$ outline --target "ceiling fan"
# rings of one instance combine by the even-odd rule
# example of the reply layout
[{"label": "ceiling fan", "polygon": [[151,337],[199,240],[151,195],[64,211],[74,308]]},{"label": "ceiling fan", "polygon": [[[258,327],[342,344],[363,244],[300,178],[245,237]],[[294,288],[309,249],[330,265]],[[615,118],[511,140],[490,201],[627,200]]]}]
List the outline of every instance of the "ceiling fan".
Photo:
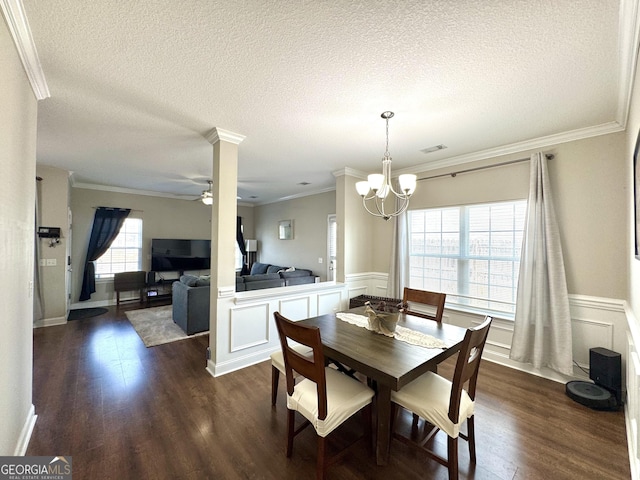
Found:
[{"label": "ceiling fan", "polygon": [[213,204],[212,184],[212,180],[208,180],[209,187],[208,190],[205,190],[202,192],[200,200],[202,201],[202,203],[209,206]]}]

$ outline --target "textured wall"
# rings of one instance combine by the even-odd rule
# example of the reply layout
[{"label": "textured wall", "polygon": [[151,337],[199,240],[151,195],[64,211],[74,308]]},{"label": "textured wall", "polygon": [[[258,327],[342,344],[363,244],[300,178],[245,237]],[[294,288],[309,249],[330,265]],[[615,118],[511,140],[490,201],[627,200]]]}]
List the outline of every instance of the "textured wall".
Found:
[{"label": "textured wall", "polygon": [[0,303],[3,307],[0,328],[0,455],[14,455],[22,440],[21,433],[29,421],[32,404],[32,346],[33,300],[30,288],[33,273],[35,173],[37,104],[10,35],[4,21],[0,21],[0,110],[0,202],[2,206],[0,212],[0,275],[6,280],[0,292]]}]

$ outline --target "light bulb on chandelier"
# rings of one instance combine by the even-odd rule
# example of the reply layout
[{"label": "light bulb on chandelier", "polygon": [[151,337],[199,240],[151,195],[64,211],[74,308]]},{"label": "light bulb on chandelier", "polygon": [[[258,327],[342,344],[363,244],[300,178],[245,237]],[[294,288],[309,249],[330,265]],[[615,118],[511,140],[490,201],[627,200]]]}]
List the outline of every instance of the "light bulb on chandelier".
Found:
[{"label": "light bulb on chandelier", "polygon": [[209,189],[202,192],[201,199],[202,203],[209,206],[213,204],[212,182],[210,179],[208,182],[209,185]]},{"label": "light bulb on chandelier", "polygon": [[[392,159],[389,152],[389,119],[394,116],[394,112],[386,111],[381,114],[381,118],[386,119],[386,149],[382,161],[382,174],[374,174],[368,175],[367,181],[356,182],[356,190],[363,200],[363,205],[367,212],[374,216],[381,217],[387,220],[392,217],[397,216],[404,212],[408,207],[409,203],[409,199],[415,190],[417,178],[416,175],[410,174],[399,175],[398,180],[400,192],[397,192],[393,187],[391,179],[391,165]],[[388,206],[391,201],[394,204],[389,208],[385,209],[385,200]],[[370,205],[375,211],[369,208]],[[394,195],[389,196],[390,192]]]}]

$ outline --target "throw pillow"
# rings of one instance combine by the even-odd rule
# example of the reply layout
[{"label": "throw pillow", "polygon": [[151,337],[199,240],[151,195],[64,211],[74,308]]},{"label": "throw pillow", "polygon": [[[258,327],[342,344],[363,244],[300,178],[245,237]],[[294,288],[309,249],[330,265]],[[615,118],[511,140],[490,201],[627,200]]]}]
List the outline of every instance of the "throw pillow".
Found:
[{"label": "throw pillow", "polygon": [[250,273],[250,275],[260,274],[264,274],[267,273],[267,269],[271,265],[262,263],[256,262],[252,265],[252,267]]},{"label": "throw pillow", "polygon": [[180,282],[185,284],[190,287],[195,287],[197,282],[198,278],[199,277],[192,275],[182,275],[180,278]]}]

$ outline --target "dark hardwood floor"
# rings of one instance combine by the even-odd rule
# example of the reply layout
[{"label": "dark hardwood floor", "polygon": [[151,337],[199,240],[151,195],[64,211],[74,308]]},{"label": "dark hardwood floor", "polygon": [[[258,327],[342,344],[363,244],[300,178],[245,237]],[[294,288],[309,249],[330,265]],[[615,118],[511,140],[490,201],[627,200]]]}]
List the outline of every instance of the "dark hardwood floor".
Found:
[{"label": "dark hardwood floor", "polygon": [[[70,322],[66,325],[34,330],[34,403],[38,418],[26,455],[72,455],[74,479],[296,479],[315,478],[316,443],[313,431],[309,429],[295,439],[293,458],[285,458],[286,412],[284,381],[282,377],[276,409],[270,406],[270,361],[213,379],[205,370],[208,335],[146,349],[123,312],[138,305],[111,310],[102,316]],[[565,386],[485,361],[480,368],[476,414],[477,466],[470,466],[466,441],[460,441],[460,477],[464,479],[626,479],[630,477],[623,412],[598,412],[573,402],[564,393]],[[447,479],[447,469],[393,440],[390,465],[379,467],[362,442],[328,471],[329,479]],[[338,432],[338,439],[360,433],[360,415]],[[446,438],[438,434],[435,447],[446,452]],[[406,412],[399,421],[402,428],[410,426],[411,418]],[[439,368],[440,374],[451,374],[451,360]]]}]

